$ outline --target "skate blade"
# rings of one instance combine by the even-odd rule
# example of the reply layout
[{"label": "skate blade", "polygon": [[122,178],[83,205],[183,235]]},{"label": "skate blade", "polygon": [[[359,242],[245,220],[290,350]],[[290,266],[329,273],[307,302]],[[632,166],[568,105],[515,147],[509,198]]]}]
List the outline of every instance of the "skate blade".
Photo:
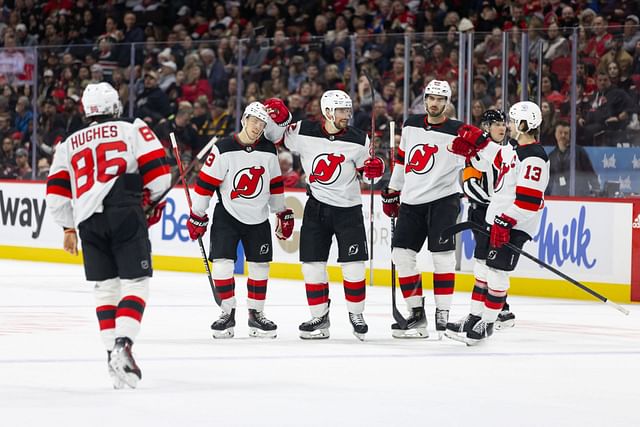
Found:
[{"label": "skate blade", "polygon": [[479,339],[473,339],[465,337],[465,342],[468,347],[471,347],[476,346],[484,342],[487,339],[483,339],[477,340]]},{"label": "skate blade", "polygon": [[354,331],[353,334],[358,340],[363,341],[365,340],[365,334],[361,333],[358,333]]},{"label": "skate blade", "polygon": [[444,336],[445,330],[438,330],[436,331],[438,335],[437,340],[442,340],[443,336]]},{"label": "skate blade", "polygon": [[232,326],[231,328],[225,329],[227,330],[219,331],[213,330],[212,335],[214,339],[229,339],[234,337],[234,330]]},{"label": "skate blade", "polygon": [[249,327],[249,336],[255,338],[266,338],[275,339],[277,336],[277,330],[269,331],[264,331],[258,328]]},{"label": "skate blade", "polygon": [[116,372],[111,367],[109,370],[109,374],[111,378],[112,382],[113,388],[114,389],[118,390],[124,388],[124,380],[120,379]]},{"label": "skate blade", "polygon": [[[127,372],[125,362],[118,357],[116,354],[111,360],[111,366],[113,369],[115,375],[119,381],[119,384],[123,384],[120,388],[124,388],[125,384],[131,388],[136,388],[137,384],[141,378],[133,372]],[[114,379],[114,389],[118,389],[116,386],[117,381]]]},{"label": "skate blade", "polygon": [[496,321],[493,327],[497,330],[505,329],[514,327],[515,325],[515,319],[509,319],[511,320],[501,321]]},{"label": "skate blade", "polygon": [[326,339],[329,338],[329,330],[327,329],[321,329],[311,332],[304,331],[300,331],[300,338],[306,340],[322,339]]},{"label": "skate blade", "polygon": [[426,327],[424,328],[416,328],[408,330],[392,330],[392,334],[393,338],[404,339],[425,339],[429,337]]},{"label": "skate blade", "polygon": [[446,337],[455,341],[461,342],[466,344],[467,342],[466,336],[458,334],[457,332],[446,330],[444,334]]}]

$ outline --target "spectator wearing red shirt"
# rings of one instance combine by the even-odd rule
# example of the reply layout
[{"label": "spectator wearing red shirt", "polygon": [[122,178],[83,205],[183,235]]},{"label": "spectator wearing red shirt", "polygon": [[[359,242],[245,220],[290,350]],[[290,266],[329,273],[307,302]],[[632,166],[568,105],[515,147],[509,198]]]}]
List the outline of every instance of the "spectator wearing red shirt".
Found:
[{"label": "spectator wearing red shirt", "polygon": [[283,151],[278,154],[279,163],[284,183],[285,188],[293,188],[297,187],[300,180],[300,175],[297,171],[293,169],[293,155],[288,151]]},{"label": "spectator wearing red shirt", "polygon": [[609,46],[607,45],[613,40],[613,36],[607,32],[607,22],[603,16],[596,16],[593,21],[593,28],[594,34],[590,39],[584,51],[585,54],[591,57],[598,58],[602,57],[607,51]]},{"label": "spectator wearing red shirt", "polygon": [[199,96],[204,95],[206,96],[208,101],[212,102],[212,91],[207,80],[203,77],[202,68],[198,65],[192,65],[186,74],[185,81],[181,86],[182,96],[181,100],[186,100],[193,103],[197,100]]}]

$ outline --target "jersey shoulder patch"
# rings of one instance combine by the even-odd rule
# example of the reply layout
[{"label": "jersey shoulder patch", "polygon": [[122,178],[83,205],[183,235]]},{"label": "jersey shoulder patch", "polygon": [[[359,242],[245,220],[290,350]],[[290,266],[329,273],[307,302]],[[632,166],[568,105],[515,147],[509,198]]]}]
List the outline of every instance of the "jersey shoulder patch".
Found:
[{"label": "jersey shoulder patch", "polygon": [[549,160],[548,156],[543,146],[539,143],[535,143],[516,147],[516,152],[520,162],[529,157],[537,157],[542,159],[543,161],[548,162]]}]

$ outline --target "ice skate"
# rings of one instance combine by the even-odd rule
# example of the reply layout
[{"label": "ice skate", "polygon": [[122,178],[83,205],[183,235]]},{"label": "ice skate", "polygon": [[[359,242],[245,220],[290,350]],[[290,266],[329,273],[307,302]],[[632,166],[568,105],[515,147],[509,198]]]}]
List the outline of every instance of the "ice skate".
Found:
[{"label": "ice skate", "polygon": [[211,328],[213,332],[213,338],[220,339],[234,338],[235,316],[235,308],[229,313],[223,312],[218,319],[211,324]]},{"label": "ice skate", "polygon": [[436,330],[438,334],[438,338],[441,339],[445,332],[449,316],[449,310],[441,309],[436,308],[435,315]]},{"label": "ice skate", "polygon": [[365,334],[368,332],[368,326],[364,319],[363,314],[359,313],[357,314],[349,313],[349,318],[350,322],[353,327],[353,333],[360,341],[364,341]]},{"label": "ice skate", "polygon": [[454,340],[466,343],[466,333],[470,331],[477,322],[481,320],[481,317],[472,314],[468,314],[468,315],[456,322],[447,322],[446,327],[444,334],[447,337]]},{"label": "ice skate", "polygon": [[308,321],[303,323],[299,326],[300,334],[300,339],[325,339],[329,338],[329,331],[330,323],[328,310],[323,316],[319,317],[314,317]]},{"label": "ice skate", "polygon": [[108,355],[108,372],[112,380],[114,390],[115,389],[122,389],[124,386],[124,382],[120,379],[111,365],[111,355],[112,351],[107,351]]},{"label": "ice skate", "polygon": [[515,326],[515,316],[509,309],[509,305],[505,304],[502,310],[498,315],[497,321],[495,323],[495,329],[498,330],[509,328]]},{"label": "ice skate", "polygon": [[[141,378],[141,370],[137,365],[133,357],[131,348],[132,346],[132,341],[126,337],[120,337],[115,339],[115,345],[110,355],[110,359],[109,363],[115,374],[123,383],[132,388],[136,388],[138,382]],[[116,384],[114,380],[114,388],[116,388]]]},{"label": "ice skate", "polygon": [[469,346],[473,346],[477,345],[485,340],[493,334],[494,323],[488,323],[480,319],[473,327],[471,330],[467,332],[466,339],[466,344]]},{"label": "ice skate", "polygon": [[262,338],[276,338],[277,334],[277,326],[274,322],[270,320],[265,317],[264,312],[252,309],[248,309],[248,316],[249,336],[253,337]]},{"label": "ice skate", "polygon": [[397,323],[392,324],[392,336],[395,338],[428,338],[427,323],[424,307],[424,299],[422,302],[422,306],[412,308],[411,313],[406,320],[407,323],[406,328],[403,328]]}]

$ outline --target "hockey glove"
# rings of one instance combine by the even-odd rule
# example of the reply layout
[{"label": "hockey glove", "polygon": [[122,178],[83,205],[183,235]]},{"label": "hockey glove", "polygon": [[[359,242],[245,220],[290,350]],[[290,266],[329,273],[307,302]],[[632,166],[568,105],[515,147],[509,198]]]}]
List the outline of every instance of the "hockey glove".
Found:
[{"label": "hockey glove", "polygon": [[490,136],[485,132],[478,128],[472,125],[462,125],[458,131],[458,137],[456,137],[450,147],[446,148],[455,154],[463,156],[468,159],[475,156],[477,152],[487,146],[490,140]]},{"label": "hockey glove", "polygon": [[191,211],[189,219],[187,223],[187,228],[191,239],[195,240],[203,236],[206,232],[209,219],[206,214],[202,217],[195,214]]},{"label": "hockey glove", "polygon": [[390,191],[389,187],[382,190],[381,195],[383,206],[383,211],[388,217],[392,218],[396,218],[398,215],[400,204],[400,191]]},{"label": "hockey glove", "polygon": [[510,232],[512,228],[516,225],[517,221],[514,219],[504,214],[495,217],[494,222],[491,228],[490,235],[490,247],[500,248],[506,243],[510,242]]},{"label": "hockey glove", "polygon": [[276,237],[280,240],[286,240],[290,238],[293,232],[294,226],[294,214],[292,209],[285,209],[285,210],[276,214],[277,219],[277,223],[275,231]]},{"label": "hockey glove", "polygon": [[370,179],[374,179],[379,178],[383,175],[385,167],[384,163],[382,159],[378,157],[372,157],[365,160],[364,165],[364,170],[363,168],[365,178]]},{"label": "hockey glove", "polygon": [[[166,200],[163,201],[154,205],[154,203],[150,195],[151,194],[149,189],[144,189],[142,197],[142,206],[145,213],[147,222],[147,226],[150,227],[155,224],[159,222],[162,216],[163,211],[166,204]],[[153,209],[147,213],[147,209],[153,205]]]},{"label": "hockey glove", "polygon": [[263,104],[267,110],[271,118],[278,126],[285,127],[289,125],[292,117],[287,107],[281,99],[275,98],[271,98],[264,101],[263,100]]}]

